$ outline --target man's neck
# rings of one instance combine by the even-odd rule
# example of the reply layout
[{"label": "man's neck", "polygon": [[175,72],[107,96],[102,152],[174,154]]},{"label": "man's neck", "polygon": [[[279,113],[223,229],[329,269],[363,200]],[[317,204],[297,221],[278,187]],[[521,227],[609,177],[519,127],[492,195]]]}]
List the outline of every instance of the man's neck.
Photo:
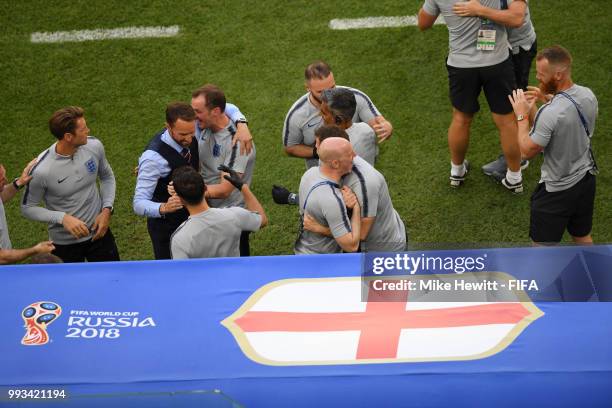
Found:
[{"label": "man's neck", "polygon": [[321,174],[339,184],[342,176],[338,172],[333,169],[322,164],[321,166],[320,164],[320,170]]},{"label": "man's neck", "polygon": [[557,90],[557,94],[558,93],[565,91],[573,86],[574,84],[570,77],[566,80],[561,83],[560,84]]},{"label": "man's neck", "polygon": [[72,156],[76,151],[78,147],[74,146],[67,142],[62,139],[57,142],[55,150],[56,150],[56,153],[65,156]]},{"label": "man's neck", "polygon": [[229,123],[229,118],[224,114],[222,114],[219,118],[212,123],[210,128],[213,132],[217,132],[227,127]]},{"label": "man's neck", "polygon": [[310,102],[315,108],[320,109],[321,105],[321,102],[316,100],[314,96],[309,91],[308,97]]},{"label": "man's neck", "polygon": [[186,208],[191,216],[194,216],[198,214],[202,213],[206,211],[210,208],[206,202],[206,200],[204,200],[199,204],[194,206],[188,205],[186,205]]}]

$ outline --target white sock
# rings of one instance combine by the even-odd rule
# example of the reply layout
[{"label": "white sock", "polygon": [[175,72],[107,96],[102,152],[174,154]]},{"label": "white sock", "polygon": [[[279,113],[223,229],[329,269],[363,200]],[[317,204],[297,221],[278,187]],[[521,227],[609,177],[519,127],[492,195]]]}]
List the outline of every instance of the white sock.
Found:
[{"label": "white sock", "polygon": [[464,176],[466,171],[464,163],[463,163],[459,165],[455,165],[451,160],[451,176],[456,177],[460,177]]},{"label": "white sock", "polygon": [[516,172],[511,171],[508,167],[506,177],[509,183],[514,184],[521,182],[522,182],[522,174],[520,169]]}]

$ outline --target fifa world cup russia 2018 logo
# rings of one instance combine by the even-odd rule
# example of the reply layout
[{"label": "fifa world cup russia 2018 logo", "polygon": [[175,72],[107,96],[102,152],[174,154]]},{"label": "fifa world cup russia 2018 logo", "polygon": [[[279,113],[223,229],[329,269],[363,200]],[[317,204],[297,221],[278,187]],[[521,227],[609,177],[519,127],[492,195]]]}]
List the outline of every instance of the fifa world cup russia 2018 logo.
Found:
[{"label": "fifa world cup russia 2018 logo", "polygon": [[35,302],[24,308],[22,312],[22,317],[25,323],[26,333],[21,342],[24,345],[43,345],[49,342],[49,337],[47,331],[47,326],[57,319],[61,314],[61,307],[54,302],[44,301],[42,302]]}]

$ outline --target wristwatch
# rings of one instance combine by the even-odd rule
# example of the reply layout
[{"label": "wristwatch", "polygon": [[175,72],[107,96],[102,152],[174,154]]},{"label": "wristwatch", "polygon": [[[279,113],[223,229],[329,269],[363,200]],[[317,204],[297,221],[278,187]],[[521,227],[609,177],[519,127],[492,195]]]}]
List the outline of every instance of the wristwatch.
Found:
[{"label": "wristwatch", "polygon": [[525,119],[526,118],[525,115],[521,114],[519,115],[517,115],[516,119],[518,120],[516,121],[521,121]]},{"label": "wristwatch", "polygon": [[108,209],[110,210],[110,214],[113,215],[114,213],[114,207],[112,206],[105,206],[107,207],[103,207],[103,209]]},{"label": "wristwatch", "polygon": [[12,184],[16,190],[19,190],[25,186],[23,185],[18,185],[17,181],[18,181],[19,178],[15,178],[12,182]]},{"label": "wristwatch", "polygon": [[235,122],[236,127],[239,123],[248,124],[248,121],[245,119],[239,119],[235,121]]}]

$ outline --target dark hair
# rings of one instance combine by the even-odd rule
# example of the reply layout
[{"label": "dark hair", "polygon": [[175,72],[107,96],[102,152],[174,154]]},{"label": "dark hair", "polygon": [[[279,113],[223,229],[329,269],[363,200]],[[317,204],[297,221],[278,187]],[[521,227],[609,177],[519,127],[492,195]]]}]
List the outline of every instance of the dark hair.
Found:
[{"label": "dark hair", "polygon": [[319,142],[323,142],[325,139],[333,137],[339,137],[344,139],[350,141],[349,137],[346,131],[335,125],[324,125],[320,127],[315,131],[315,137],[319,138]]},{"label": "dark hair", "polygon": [[572,61],[572,57],[568,50],[558,45],[554,45],[544,49],[539,52],[536,58],[538,62],[539,61],[546,58],[551,65],[564,65],[571,68]]},{"label": "dark hair", "polygon": [[191,167],[189,166],[183,166],[174,170],[172,174],[172,181],[176,194],[188,204],[193,205],[197,205],[201,203],[204,198],[204,194],[206,190],[205,184],[201,174]]},{"label": "dark hair", "polygon": [[322,92],[321,99],[323,102],[327,103],[328,107],[334,118],[336,124],[351,122],[356,110],[356,99],[354,93],[348,89],[335,87],[337,88],[327,89]]},{"label": "dark hair", "polygon": [[186,121],[195,121],[196,117],[195,113],[192,107],[186,103],[180,102],[173,102],[168,105],[166,109],[166,123],[172,127],[176,122],[179,119]]},{"label": "dark hair", "polygon": [[331,73],[331,68],[325,61],[320,60],[312,63],[307,66],[305,70],[305,80],[309,81],[313,79],[324,79],[328,77]]},{"label": "dark hair", "polygon": [[74,134],[77,120],[83,117],[84,113],[83,109],[77,106],[68,106],[53,113],[53,114],[49,120],[49,128],[51,132],[58,140],[62,140],[65,133],[70,133]]},{"label": "dark hair", "polygon": [[224,92],[217,86],[213,84],[206,84],[192,92],[192,98],[196,98],[199,96],[204,96],[205,100],[205,105],[207,109],[211,110],[215,108],[220,108],[221,112],[225,112],[226,102],[226,98]]}]

